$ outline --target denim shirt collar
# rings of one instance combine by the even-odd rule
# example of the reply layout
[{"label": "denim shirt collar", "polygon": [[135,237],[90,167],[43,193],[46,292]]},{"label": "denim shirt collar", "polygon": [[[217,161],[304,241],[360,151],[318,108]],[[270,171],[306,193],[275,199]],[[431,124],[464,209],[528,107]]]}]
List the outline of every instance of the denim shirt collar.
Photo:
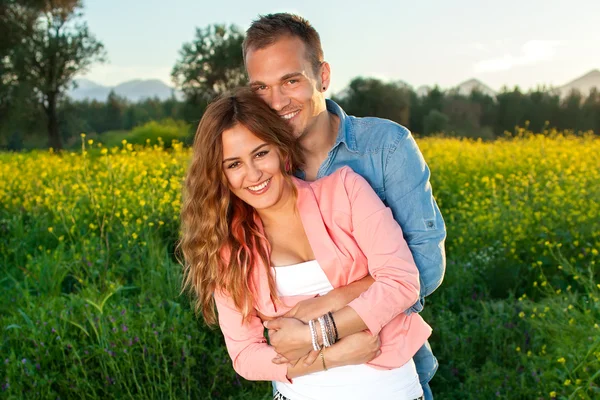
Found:
[{"label": "denim shirt collar", "polygon": [[328,112],[336,115],[340,119],[336,141],[333,147],[337,147],[341,142],[352,152],[358,152],[355,134],[351,120],[348,116],[337,103],[330,99],[326,99],[326,107]]}]

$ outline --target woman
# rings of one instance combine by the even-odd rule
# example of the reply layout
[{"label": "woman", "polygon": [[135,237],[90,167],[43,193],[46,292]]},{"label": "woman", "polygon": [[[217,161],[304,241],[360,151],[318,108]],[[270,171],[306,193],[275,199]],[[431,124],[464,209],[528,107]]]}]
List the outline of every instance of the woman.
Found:
[{"label": "woman", "polygon": [[[300,166],[302,158],[287,124],[249,90],[241,89],[230,95],[219,98],[208,107],[199,125],[193,147],[193,156],[186,180],[186,192],[182,216],[183,231],[182,248],[186,262],[184,285],[192,289],[198,298],[196,305],[209,325],[216,322],[214,306],[218,308],[218,319],[235,370],[248,380],[276,380],[276,398],[303,399],[363,399],[369,397],[380,399],[416,399],[423,395],[412,357],[430,335],[431,329],[418,314],[403,313],[417,300],[419,293],[418,272],[399,226],[366,181],[346,167],[323,179],[309,183],[294,178],[290,172]],[[269,326],[270,344],[264,338],[263,322],[281,316],[299,302],[360,279],[369,274],[376,280],[369,289],[345,307],[306,323],[293,318],[284,318]],[[380,352],[371,360],[350,351],[367,329],[382,340]]]}]

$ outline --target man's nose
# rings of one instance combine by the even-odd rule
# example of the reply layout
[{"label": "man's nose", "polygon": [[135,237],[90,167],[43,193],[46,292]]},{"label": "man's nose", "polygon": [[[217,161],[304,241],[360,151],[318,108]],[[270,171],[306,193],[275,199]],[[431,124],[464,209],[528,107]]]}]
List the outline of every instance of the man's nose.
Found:
[{"label": "man's nose", "polygon": [[286,107],[289,103],[289,97],[284,93],[280,87],[274,87],[271,91],[271,102],[270,107],[276,111],[280,111]]}]

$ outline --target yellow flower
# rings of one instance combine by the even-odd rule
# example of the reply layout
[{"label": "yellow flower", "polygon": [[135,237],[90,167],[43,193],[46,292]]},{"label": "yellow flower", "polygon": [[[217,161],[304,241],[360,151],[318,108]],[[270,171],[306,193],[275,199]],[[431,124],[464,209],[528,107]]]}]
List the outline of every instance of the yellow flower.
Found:
[{"label": "yellow flower", "polygon": [[551,391],[549,394],[551,398],[555,398],[556,397],[556,393],[555,391]]},{"label": "yellow flower", "polygon": [[564,364],[566,361],[564,357],[560,357],[557,361],[559,363]]},{"label": "yellow flower", "polygon": [[521,348],[520,347],[516,347],[515,351],[516,349],[516,352],[520,352],[521,350]]},{"label": "yellow flower", "polygon": [[49,227],[48,230],[48,232],[52,233],[53,231],[53,227]]},{"label": "yellow flower", "polygon": [[570,379],[566,379],[564,382],[564,386],[568,386],[571,385],[571,381]]},{"label": "yellow flower", "polygon": [[133,239],[137,239],[138,237],[138,235],[134,232],[135,233],[131,233],[133,234],[131,235]]},{"label": "yellow flower", "polygon": [[524,318],[525,317],[525,313],[522,311],[517,315],[521,318]]}]

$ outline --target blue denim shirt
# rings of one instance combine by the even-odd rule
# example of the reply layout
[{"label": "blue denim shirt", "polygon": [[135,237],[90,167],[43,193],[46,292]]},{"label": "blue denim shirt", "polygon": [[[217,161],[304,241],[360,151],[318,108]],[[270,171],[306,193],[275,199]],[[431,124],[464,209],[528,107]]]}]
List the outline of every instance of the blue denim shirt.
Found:
[{"label": "blue denim shirt", "polygon": [[[420,312],[423,307],[423,299],[440,286],[445,272],[445,252],[444,243],[446,235],[445,225],[442,216],[433,196],[429,181],[430,171],[416,143],[409,130],[394,122],[378,118],[360,118],[349,116],[332,100],[326,99],[327,109],[330,113],[337,115],[340,121],[336,142],[318,171],[317,179],[328,175],[343,166],[349,166],[367,180],[384,203],[392,210],[394,217],[401,227],[420,273],[420,289],[421,299],[406,312]],[[304,179],[303,172],[298,171],[298,176]]]}]

